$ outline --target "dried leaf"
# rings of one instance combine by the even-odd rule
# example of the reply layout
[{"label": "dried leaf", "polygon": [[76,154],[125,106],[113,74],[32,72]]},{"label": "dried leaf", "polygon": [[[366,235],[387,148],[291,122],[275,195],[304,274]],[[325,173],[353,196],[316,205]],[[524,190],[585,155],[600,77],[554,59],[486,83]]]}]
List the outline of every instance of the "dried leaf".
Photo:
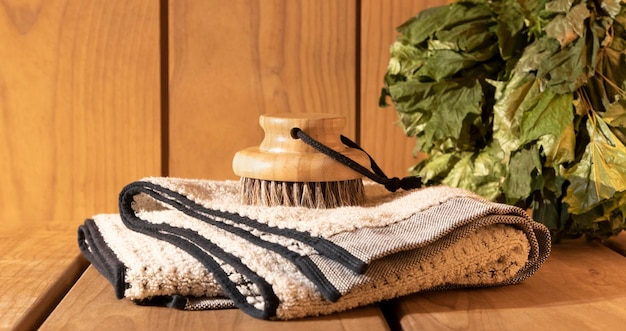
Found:
[{"label": "dried leaf", "polygon": [[416,137],[416,148],[430,156],[414,167],[411,172],[421,175],[428,185],[441,184],[455,186],[471,190],[489,199],[496,199],[526,207],[532,202],[537,220],[549,226],[558,238],[583,234],[604,237],[626,227],[626,102],[626,0],[459,0],[449,5],[426,10],[399,28],[401,35],[391,48],[391,55],[381,99],[390,96],[398,111],[401,123],[407,134]]},{"label": "dried leaf", "polygon": [[539,145],[543,148],[546,160],[544,165],[547,167],[552,167],[571,162],[575,160],[576,136],[573,123],[569,123],[561,135],[555,136],[550,134],[544,135],[538,141]]},{"label": "dried leaf", "polygon": [[580,37],[583,37],[586,19],[590,17],[590,13],[585,2],[583,2],[565,11],[565,15],[561,14],[554,17],[550,23],[545,27],[546,35],[559,41],[561,47],[564,47],[573,41]]},{"label": "dried leaf", "polygon": [[609,15],[612,18],[616,17],[620,12],[621,11],[621,7],[620,3],[621,3],[625,2],[622,0],[602,0],[601,3],[601,8],[605,10]]},{"label": "dried leaf", "polygon": [[589,211],[604,201],[612,198],[616,193],[626,191],[626,148],[614,135],[603,120],[598,116],[592,115],[587,123],[587,130],[591,138],[580,161],[572,167],[564,171],[564,175],[570,183],[563,201],[569,205],[569,210],[575,214],[581,214]]},{"label": "dried leaf", "polygon": [[606,112],[601,117],[610,125],[615,127],[619,127],[626,128],[626,100],[622,99],[618,99],[607,107]]},{"label": "dried leaf", "polygon": [[545,10],[549,12],[558,13],[567,13],[570,9],[572,6],[574,2],[574,0],[555,0],[553,1],[549,1],[545,6]]}]

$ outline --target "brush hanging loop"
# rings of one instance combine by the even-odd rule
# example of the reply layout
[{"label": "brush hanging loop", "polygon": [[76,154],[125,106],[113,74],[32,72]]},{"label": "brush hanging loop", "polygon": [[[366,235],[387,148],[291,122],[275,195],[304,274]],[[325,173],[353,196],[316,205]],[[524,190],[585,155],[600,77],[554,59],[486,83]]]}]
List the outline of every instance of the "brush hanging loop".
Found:
[{"label": "brush hanging loop", "polygon": [[351,148],[354,148],[362,151],[368,155],[372,171],[342,154],[314,139],[299,128],[295,127],[290,130],[291,136],[295,139],[300,139],[308,145],[320,152],[378,183],[384,185],[387,190],[394,192],[399,189],[408,190],[419,188],[422,186],[421,178],[416,176],[408,176],[401,179],[397,177],[389,178],[376,163],[372,157],[353,141],[342,135],[340,137],[343,144]]}]

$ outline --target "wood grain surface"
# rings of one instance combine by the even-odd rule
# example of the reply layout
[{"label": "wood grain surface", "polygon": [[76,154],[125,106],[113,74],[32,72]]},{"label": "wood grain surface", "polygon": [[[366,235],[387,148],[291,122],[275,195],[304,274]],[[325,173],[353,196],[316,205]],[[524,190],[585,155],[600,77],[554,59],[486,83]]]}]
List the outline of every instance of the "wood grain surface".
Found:
[{"label": "wood grain surface", "polygon": [[160,128],[159,31],[158,1],[147,0],[127,1],[105,1],[52,0],[48,1],[0,1],[0,101],[0,220],[14,222],[14,228],[56,221],[77,223],[97,212],[116,212],[118,191],[128,182],[142,176],[160,175]]},{"label": "wood grain surface", "polygon": [[384,1],[374,0],[362,0],[361,5],[360,61],[361,65],[360,76],[360,140],[362,147],[370,153],[385,172],[390,176],[407,176],[409,168],[419,162],[424,156],[419,154],[414,156],[415,138],[406,136],[402,128],[398,124],[398,114],[392,105],[385,108],[379,107],[379,96],[384,85],[383,81],[389,60],[389,48],[398,35],[395,28],[426,8],[443,5],[451,0],[433,0],[417,1],[395,0]]},{"label": "wood grain surface", "polygon": [[377,306],[368,306],[342,313],[322,317],[301,319],[294,321],[264,321],[253,318],[236,309],[205,311],[184,311],[167,308],[138,306],[127,300],[116,300],[112,286],[93,267],[89,267],[85,273],[39,330],[88,330],[92,329],[109,330],[212,330],[228,331],[232,330],[251,331],[312,330],[329,331],[352,330],[367,331],[390,330]]},{"label": "wood grain surface", "polygon": [[327,1],[309,0],[270,0],[266,1],[236,0],[226,2],[217,0],[199,1],[170,1],[170,113],[169,175],[175,176],[222,179],[235,178],[231,166],[232,158],[237,151],[260,143],[263,136],[258,120],[260,114],[283,112],[325,112],[342,114],[349,119],[344,134],[354,137],[356,112],[355,66],[357,28],[356,21],[356,0]]},{"label": "wood grain surface", "polygon": [[410,296],[393,302],[388,308],[389,313],[398,323],[394,326],[399,330],[614,330],[621,330],[626,323],[626,292],[624,288],[623,276],[626,271],[626,258],[596,242],[572,241],[555,245],[551,256],[535,275],[518,285],[501,287],[434,292]]},{"label": "wood grain surface", "polygon": [[35,328],[45,319],[67,292],[87,266],[87,261],[80,256],[76,243],[75,231],[52,231],[37,229],[18,231],[10,231],[0,224],[0,330],[30,330]]}]

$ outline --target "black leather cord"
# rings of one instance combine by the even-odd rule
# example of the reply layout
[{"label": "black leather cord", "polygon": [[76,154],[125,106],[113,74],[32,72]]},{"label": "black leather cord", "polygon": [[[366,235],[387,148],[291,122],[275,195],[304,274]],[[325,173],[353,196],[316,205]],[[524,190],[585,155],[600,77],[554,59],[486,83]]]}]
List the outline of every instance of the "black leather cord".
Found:
[{"label": "black leather cord", "polygon": [[300,139],[305,143],[318,151],[343,164],[355,171],[376,182],[385,186],[388,191],[395,192],[400,188],[404,190],[416,189],[422,186],[421,178],[416,176],[408,176],[401,179],[397,177],[390,178],[383,172],[370,155],[366,152],[357,144],[348,138],[342,135],[341,138],[342,143],[348,147],[357,149],[362,151],[369,157],[371,165],[372,171],[361,165],[355,161],[312,138],[302,130],[296,127],[291,129],[290,135],[295,139]]}]

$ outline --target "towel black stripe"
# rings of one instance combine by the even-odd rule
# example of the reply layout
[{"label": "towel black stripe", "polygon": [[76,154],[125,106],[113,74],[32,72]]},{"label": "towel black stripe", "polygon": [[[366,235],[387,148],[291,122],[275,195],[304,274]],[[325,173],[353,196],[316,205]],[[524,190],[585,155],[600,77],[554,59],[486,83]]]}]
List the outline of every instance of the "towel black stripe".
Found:
[{"label": "towel black stripe", "polygon": [[[225,219],[265,232],[289,238],[294,239],[314,248],[322,255],[339,263],[351,270],[358,273],[364,273],[367,267],[366,263],[357,258],[342,247],[335,244],[321,237],[313,237],[309,233],[293,229],[279,228],[273,227],[250,218],[235,213],[210,209],[203,206],[177,192],[150,182],[141,181],[129,184],[129,186],[138,186],[141,193],[146,193],[159,201],[164,202],[194,218],[200,218],[203,220],[228,231],[234,233],[232,229],[240,229],[218,221],[212,218],[202,217],[206,214],[215,217]],[[248,231],[242,230],[241,234],[245,236],[251,236]]]},{"label": "towel black stripe", "polygon": [[[211,272],[222,288],[237,307],[256,318],[265,319],[275,316],[279,301],[270,284],[257,274],[251,270],[235,256],[225,251],[206,238],[192,230],[174,227],[167,224],[152,224],[136,216],[132,209],[131,204],[136,193],[130,190],[120,195],[120,211],[124,224],[130,229],[170,243],[184,250],[203,264],[205,268]],[[234,282],[228,277],[228,273],[224,271],[220,265],[211,255],[216,257],[228,264],[256,285],[265,302],[263,311],[258,309],[247,302],[245,294],[241,293]]]},{"label": "towel black stripe", "polygon": [[[312,247],[322,255],[338,262],[355,272],[364,272],[366,264],[342,248],[325,239],[311,236],[307,233],[291,229],[283,229],[275,228],[238,214],[209,209],[191,200],[179,193],[149,182],[136,182],[128,185],[122,192],[126,196],[133,197],[138,194],[144,193],[159,201],[163,202],[192,217],[203,221],[218,228],[236,235],[260,247],[276,252],[296,265],[303,275],[313,282],[324,297],[331,302],[335,302],[340,298],[341,294],[318,267],[309,257],[301,255],[279,244],[264,240],[239,227],[221,222],[215,218],[221,218],[262,231],[296,240]],[[127,202],[129,211],[132,198]]]},{"label": "towel black stripe", "polygon": [[79,248],[83,256],[113,285],[116,297],[120,299],[124,297],[124,293],[128,285],[125,281],[125,276],[126,266],[120,261],[112,250],[105,241],[96,224],[92,219],[87,219],[84,224],[78,228],[78,242]]},{"label": "towel black stripe", "polygon": [[[136,182],[128,185],[122,192],[127,196],[133,197],[138,194],[145,193],[157,200],[165,203],[190,216],[203,221],[216,227],[234,234],[260,247],[273,251],[294,263],[303,275],[313,282],[324,297],[331,302],[335,302],[340,298],[341,294],[312,260],[307,256],[303,256],[279,244],[264,240],[239,227],[219,221],[215,217],[226,219],[262,231],[297,240],[312,247],[325,256],[330,255],[337,261],[345,265],[348,264],[355,271],[364,271],[365,263],[355,257],[342,248],[322,238],[313,237],[301,231],[286,229],[277,229],[238,214],[223,212],[206,208],[179,193],[149,182]],[[132,197],[127,203],[132,202]]]}]

